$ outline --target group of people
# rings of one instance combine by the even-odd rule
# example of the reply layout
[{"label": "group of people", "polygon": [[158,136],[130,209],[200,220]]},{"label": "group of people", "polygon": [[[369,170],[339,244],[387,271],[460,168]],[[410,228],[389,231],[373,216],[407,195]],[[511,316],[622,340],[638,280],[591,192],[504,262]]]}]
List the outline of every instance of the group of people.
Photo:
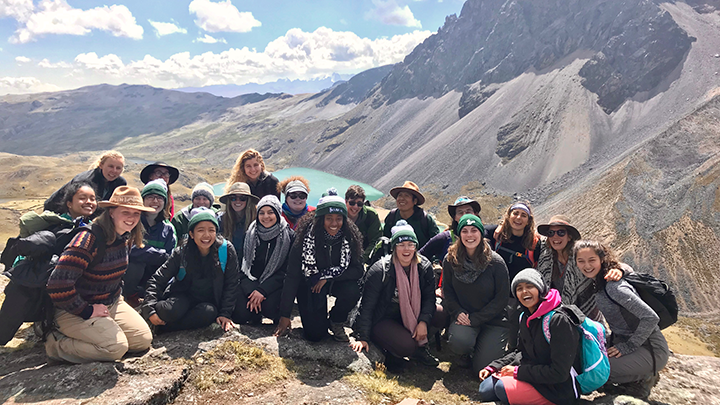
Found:
[{"label": "group of people", "polygon": [[[426,199],[413,181],[389,190],[398,207],[388,213],[383,224],[359,185],[349,187],[342,198],[335,189],[328,190],[314,207],[307,204],[311,184],[300,176],[280,181],[266,170],[261,154],[251,148],[239,156],[222,194],[217,200],[211,185],[202,182],[193,188],[190,205],[176,211],[170,187],[179,177],[179,169],[158,161],[141,170],[142,190],[126,186],[123,155],[114,151],[104,153],[92,167],[56,191],[45,203],[45,212],[34,216],[64,219],[52,230],[76,228],[71,240],[62,249],[46,287],[54,308],[54,328],[47,334],[46,349],[49,358],[77,363],[119,359],[127,353],[148,350],[154,334],[205,327],[216,322],[226,331],[240,324],[261,324],[264,317],[274,322],[276,337],[288,334],[295,302],[299,311],[304,338],[312,342],[331,337],[360,352],[373,343],[385,353],[387,367],[404,368],[410,358],[428,366],[439,365],[429,348],[429,340],[446,338],[456,366],[470,368],[481,379],[480,392],[484,400],[518,404],[571,403],[580,393],[576,377],[580,359],[577,323],[586,317],[608,324],[612,334],[606,345],[612,373],[603,389],[627,392],[646,398],[669,357],[668,346],[657,325],[658,317],[623,277],[634,270],[617,260],[610,249],[598,241],[584,240],[568,218],[559,215],[537,227],[530,203],[517,202],[508,207],[499,225],[484,226],[479,202],[463,195],[447,207],[452,223],[443,231],[422,206]],[[328,295],[336,299],[328,312]]]}]

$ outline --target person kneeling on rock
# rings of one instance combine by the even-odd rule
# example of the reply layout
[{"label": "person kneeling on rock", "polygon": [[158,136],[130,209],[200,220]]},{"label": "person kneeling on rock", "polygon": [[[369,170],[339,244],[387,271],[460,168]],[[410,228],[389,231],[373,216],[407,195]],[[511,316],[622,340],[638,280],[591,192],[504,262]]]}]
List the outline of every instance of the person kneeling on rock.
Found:
[{"label": "person kneeling on rock", "polygon": [[202,328],[216,322],[227,331],[235,326],[230,318],[235,304],[238,281],[238,261],[236,251],[232,244],[217,233],[218,224],[214,211],[204,208],[195,208],[191,213],[189,224],[188,238],[177,248],[173,252],[166,263],[162,265],[149,281],[142,313],[156,328],[156,332],[163,332]]}]

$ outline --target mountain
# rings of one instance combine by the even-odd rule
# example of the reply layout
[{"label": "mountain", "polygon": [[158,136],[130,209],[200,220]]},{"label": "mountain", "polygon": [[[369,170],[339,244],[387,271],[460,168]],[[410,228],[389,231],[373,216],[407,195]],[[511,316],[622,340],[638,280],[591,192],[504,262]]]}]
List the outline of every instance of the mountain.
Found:
[{"label": "mountain", "polygon": [[201,87],[190,87],[173,89],[180,92],[193,93],[204,92],[221,97],[231,98],[246,94],[256,93],[260,94],[271,93],[301,94],[306,93],[318,93],[330,88],[351,78],[354,75],[347,75],[333,74],[332,76],[321,79],[303,80],[298,79],[294,80],[282,79],[273,82],[263,83],[249,83],[241,85],[232,84],[220,85],[213,85]]}]

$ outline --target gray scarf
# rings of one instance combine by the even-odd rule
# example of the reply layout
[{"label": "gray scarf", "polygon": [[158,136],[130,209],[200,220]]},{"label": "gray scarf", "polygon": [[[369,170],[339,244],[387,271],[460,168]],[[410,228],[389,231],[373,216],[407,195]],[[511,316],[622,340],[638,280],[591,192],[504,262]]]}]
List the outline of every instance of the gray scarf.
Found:
[{"label": "gray scarf", "polygon": [[279,221],[269,228],[259,225],[257,220],[253,221],[248,229],[244,245],[244,255],[242,265],[242,272],[252,281],[258,280],[251,273],[252,264],[255,258],[255,252],[261,240],[266,242],[278,238],[273,253],[266,264],[261,276],[258,282],[262,283],[275,273],[283,263],[286,258],[291,246],[290,230],[286,221],[283,217],[279,217]]},{"label": "gray scarf", "polygon": [[455,271],[454,276],[461,282],[467,284],[471,284],[483,273],[485,269],[478,269],[471,261],[466,258],[462,266],[461,271]]}]

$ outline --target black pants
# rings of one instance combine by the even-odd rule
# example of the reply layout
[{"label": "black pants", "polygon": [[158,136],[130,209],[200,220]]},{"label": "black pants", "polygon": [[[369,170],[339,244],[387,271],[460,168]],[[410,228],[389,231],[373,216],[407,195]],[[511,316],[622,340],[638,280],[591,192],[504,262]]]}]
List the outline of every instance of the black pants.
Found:
[{"label": "black pants", "polygon": [[128,298],[136,294],[139,298],[144,298],[145,294],[147,281],[150,279],[157,269],[156,267],[148,263],[134,262],[129,262],[125,275],[123,277],[123,287],[122,289],[123,297]]},{"label": "black pants", "polygon": [[167,323],[159,330],[165,332],[203,328],[215,322],[218,315],[218,311],[214,304],[203,302],[199,302],[183,294],[177,294],[158,302],[155,306],[155,310],[160,319]]},{"label": "black pants", "polygon": [[52,303],[44,288],[31,288],[19,285],[11,280],[5,288],[5,299],[0,310],[0,345],[5,345],[13,338],[15,334],[24,322],[32,322],[41,321],[46,318],[46,308],[52,308]]},{"label": "black pants", "polygon": [[[319,293],[313,293],[307,280],[303,280],[298,288],[297,301],[303,327],[303,333],[305,338],[310,341],[319,341],[328,336],[329,322],[344,323],[347,319],[349,313],[355,306],[360,298],[360,289],[357,280],[339,281],[328,281]],[[336,298],[335,304],[328,317],[327,300],[329,294]]]},{"label": "black pants", "polygon": [[509,325],[508,344],[508,352],[512,352],[517,348],[519,329],[519,317],[523,310],[523,308],[517,299],[513,297],[509,298],[507,310],[508,316]]},{"label": "black pants", "polygon": [[251,323],[261,323],[263,316],[270,319],[275,323],[277,323],[279,316],[279,309],[282,292],[282,288],[268,295],[265,300],[261,302],[261,309],[260,313],[251,312],[247,307],[248,297],[252,291],[247,293],[241,289],[240,290],[232,316],[232,320],[236,323],[240,324]]},{"label": "black pants", "polygon": [[[371,332],[371,340],[382,349],[397,357],[411,357],[419,346],[418,342],[412,338],[412,332],[405,328],[401,319],[384,319],[373,326]],[[436,305],[436,310],[430,325],[427,325],[428,329],[428,335],[431,327],[442,328],[449,318],[441,305]]]}]

